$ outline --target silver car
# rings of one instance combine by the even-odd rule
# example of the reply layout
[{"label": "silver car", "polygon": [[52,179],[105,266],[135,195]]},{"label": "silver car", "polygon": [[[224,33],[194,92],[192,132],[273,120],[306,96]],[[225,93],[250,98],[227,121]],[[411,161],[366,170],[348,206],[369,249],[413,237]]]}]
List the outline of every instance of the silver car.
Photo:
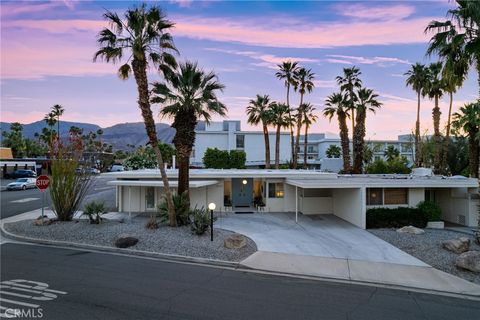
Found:
[{"label": "silver car", "polygon": [[36,179],[34,178],[20,178],[13,182],[7,185],[7,190],[25,190],[31,188],[35,188],[36,186]]}]

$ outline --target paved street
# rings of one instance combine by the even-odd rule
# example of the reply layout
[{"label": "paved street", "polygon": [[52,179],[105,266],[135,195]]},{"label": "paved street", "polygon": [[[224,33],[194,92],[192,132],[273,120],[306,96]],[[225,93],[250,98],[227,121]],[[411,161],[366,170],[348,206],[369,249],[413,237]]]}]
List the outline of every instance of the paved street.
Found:
[{"label": "paved street", "polygon": [[[8,191],[4,190],[4,186],[15,180],[9,180],[1,179],[2,190],[0,193],[0,198],[1,206],[0,215],[2,219],[15,215],[41,208],[42,200],[42,193],[37,189],[30,189],[23,191]],[[96,178],[94,186],[91,189],[85,200],[87,201],[96,200],[101,200],[105,201],[107,207],[115,207],[115,191],[114,187],[106,185],[106,182],[110,180],[104,177],[100,176]],[[47,191],[47,196],[46,207],[51,204]]]},{"label": "paved street", "polygon": [[[1,246],[1,272],[2,286],[6,286],[2,294],[2,306],[6,308],[17,308],[41,310],[45,319],[227,319],[426,319],[477,319],[480,312],[480,303],[452,298],[363,286],[304,280],[193,265],[172,263],[115,255],[31,245],[7,243]],[[30,291],[16,291],[26,296],[10,295],[21,284]],[[10,280],[24,280],[38,282],[42,284],[21,281],[14,282]],[[34,296],[42,296],[36,300],[27,294]]]}]

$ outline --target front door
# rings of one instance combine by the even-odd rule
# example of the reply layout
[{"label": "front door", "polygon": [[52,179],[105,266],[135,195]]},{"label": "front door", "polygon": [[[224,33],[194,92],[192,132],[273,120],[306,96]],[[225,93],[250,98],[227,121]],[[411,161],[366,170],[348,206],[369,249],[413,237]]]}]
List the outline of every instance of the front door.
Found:
[{"label": "front door", "polygon": [[232,205],[235,207],[248,207],[252,206],[253,200],[253,178],[232,178]]}]

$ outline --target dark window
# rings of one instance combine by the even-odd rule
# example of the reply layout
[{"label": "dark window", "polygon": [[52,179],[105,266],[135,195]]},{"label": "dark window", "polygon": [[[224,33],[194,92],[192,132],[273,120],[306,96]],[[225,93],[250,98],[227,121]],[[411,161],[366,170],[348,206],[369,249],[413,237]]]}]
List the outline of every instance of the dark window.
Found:
[{"label": "dark window", "polygon": [[408,204],[408,189],[404,188],[386,188],[388,189],[384,189],[384,204],[387,205]]},{"label": "dark window", "polygon": [[242,149],[244,148],[245,136],[246,135],[242,135],[238,134],[240,135],[236,135],[236,148],[238,149]]},{"label": "dark window", "polygon": [[381,188],[367,188],[367,205],[383,205],[383,193]]},{"label": "dark window", "polygon": [[284,187],[283,183],[269,183],[268,193],[268,197],[271,198],[283,198],[284,196]]}]

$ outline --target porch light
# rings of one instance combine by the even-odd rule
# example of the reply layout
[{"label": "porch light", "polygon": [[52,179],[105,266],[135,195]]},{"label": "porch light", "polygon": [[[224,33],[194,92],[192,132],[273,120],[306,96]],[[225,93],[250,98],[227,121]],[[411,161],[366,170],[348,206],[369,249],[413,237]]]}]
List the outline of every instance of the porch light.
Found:
[{"label": "porch light", "polygon": [[284,191],[282,190],[280,190],[276,192],[276,197],[279,198],[283,198],[284,196]]},{"label": "porch light", "polygon": [[216,206],[215,203],[212,202],[211,204],[210,202],[208,206],[209,210],[215,210]]},{"label": "porch light", "polygon": [[246,185],[247,184],[247,180],[245,179],[242,181],[243,185]]}]

